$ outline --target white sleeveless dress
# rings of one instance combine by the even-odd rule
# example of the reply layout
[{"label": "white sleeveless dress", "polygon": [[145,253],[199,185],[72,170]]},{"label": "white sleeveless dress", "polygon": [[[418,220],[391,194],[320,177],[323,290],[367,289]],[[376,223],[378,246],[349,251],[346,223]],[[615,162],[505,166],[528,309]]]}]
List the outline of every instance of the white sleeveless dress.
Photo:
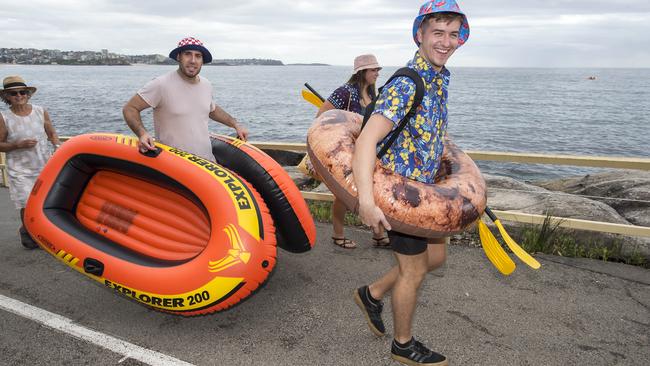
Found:
[{"label": "white sleeveless dress", "polygon": [[44,111],[42,107],[32,105],[32,112],[27,116],[19,116],[10,111],[1,111],[8,133],[7,138],[7,142],[14,142],[25,139],[37,139],[37,144],[33,148],[12,150],[6,153],[6,163],[9,180],[10,197],[14,202],[17,209],[24,208],[28,197],[35,182],[45,164],[52,154],[52,148],[44,128]]}]

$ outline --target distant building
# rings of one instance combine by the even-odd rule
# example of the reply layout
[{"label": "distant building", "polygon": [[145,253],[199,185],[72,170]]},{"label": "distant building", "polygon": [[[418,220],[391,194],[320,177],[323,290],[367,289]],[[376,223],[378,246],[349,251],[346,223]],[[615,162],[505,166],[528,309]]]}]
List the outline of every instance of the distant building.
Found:
[{"label": "distant building", "polygon": [[[50,64],[73,65],[118,65],[141,64],[153,64],[157,65],[166,64],[176,64],[176,61],[171,59],[164,55],[157,54],[149,55],[122,55],[108,52],[108,49],[102,49],[101,52],[89,51],[64,51],[52,49],[45,49],[41,50],[30,48],[26,49],[20,48],[0,48],[0,63],[27,64]],[[269,59],[261,59],[253,58],[251,59],[215,59],[210,65],[240,66],[245,65],[283,65],[282,61]]]}]

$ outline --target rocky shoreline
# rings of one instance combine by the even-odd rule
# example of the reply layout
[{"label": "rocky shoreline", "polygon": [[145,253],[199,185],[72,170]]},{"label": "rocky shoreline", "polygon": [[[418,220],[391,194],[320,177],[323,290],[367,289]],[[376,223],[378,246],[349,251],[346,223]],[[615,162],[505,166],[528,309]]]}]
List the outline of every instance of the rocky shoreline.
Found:
[{"label": "rocky shoreline", "polygon": [[[506,177],[484,174],[488,188],[488,202],[490,207],[494,209],[560,217],[650,227],[650,172],[633,170],[614,170],[603,173],[528,183]],[[650,259],[650,237],[628,236],[587,231],[562,229],[575,236],[576,240],[586,245],[597,244],[606,247],[617,247],[623,255],[638,254]],[[305,153],[271,150],[267,150],[269,154],[285,168],[300,189],[321,192],[328,192],[327,188],[300,172],[296,167]],[[508,229],[516,236],[531,225],[507,222]]]}]

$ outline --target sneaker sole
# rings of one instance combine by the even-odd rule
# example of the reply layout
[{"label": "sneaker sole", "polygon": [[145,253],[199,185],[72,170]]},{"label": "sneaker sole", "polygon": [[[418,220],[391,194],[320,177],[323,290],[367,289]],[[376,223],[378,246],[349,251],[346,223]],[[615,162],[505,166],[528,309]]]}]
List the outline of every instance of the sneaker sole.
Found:
[{"label": "sneaker sole", "polygon": [[385,332],[382,332],[374,326],[366,310],[361,298],[360,297],[357,290],[355,290],[354,293],[354,300],[357,305],[361,310],[365,317],[367,322],[370,329],[376,336],[381,337],[385,335]]},{"label": "sneaker sole", "polygon": [[405,364],[413,366],[448,366],[448,364],[447,360],[441,361],[442,362],[430,363],[419,363],[404,357],[397,355],[391,353],[391,358],[396,361]]},{"label": "sneaker sole", "polygon": [[19,235],[22,246],[26,249],[27,249],[31,250],[36,249],[41,247],[31,238],[27,232],[23,233],[19,230]]}]

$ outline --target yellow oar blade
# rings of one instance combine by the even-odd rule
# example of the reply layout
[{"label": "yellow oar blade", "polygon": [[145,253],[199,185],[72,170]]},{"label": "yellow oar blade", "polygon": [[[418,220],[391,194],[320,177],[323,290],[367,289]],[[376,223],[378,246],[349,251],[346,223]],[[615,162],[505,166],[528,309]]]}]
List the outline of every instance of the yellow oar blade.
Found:
[{"label": "yellow oar blade", "polygon": [[509,235],[498,219],[494,221],[501,234],[501,235],[508,246],[517,257],[523,262],[532,268],[537,269],[541,268],[541,264],[529,254],[514,241]]},{"label": "yellow oar blade", "polygon": [[480,218],[478,221],[478,228],[482,246],[488,258],[501,274],[507,275],[511,274],[515,269],[516,265],[503,249],[485,223]]},{"label": "yellow oar blade", "polygon": [[323,103],[316,95],[309,91],[303,89],[301,92],[302,93],[302,97],[308,102],[319,108],[321,107]]}]

